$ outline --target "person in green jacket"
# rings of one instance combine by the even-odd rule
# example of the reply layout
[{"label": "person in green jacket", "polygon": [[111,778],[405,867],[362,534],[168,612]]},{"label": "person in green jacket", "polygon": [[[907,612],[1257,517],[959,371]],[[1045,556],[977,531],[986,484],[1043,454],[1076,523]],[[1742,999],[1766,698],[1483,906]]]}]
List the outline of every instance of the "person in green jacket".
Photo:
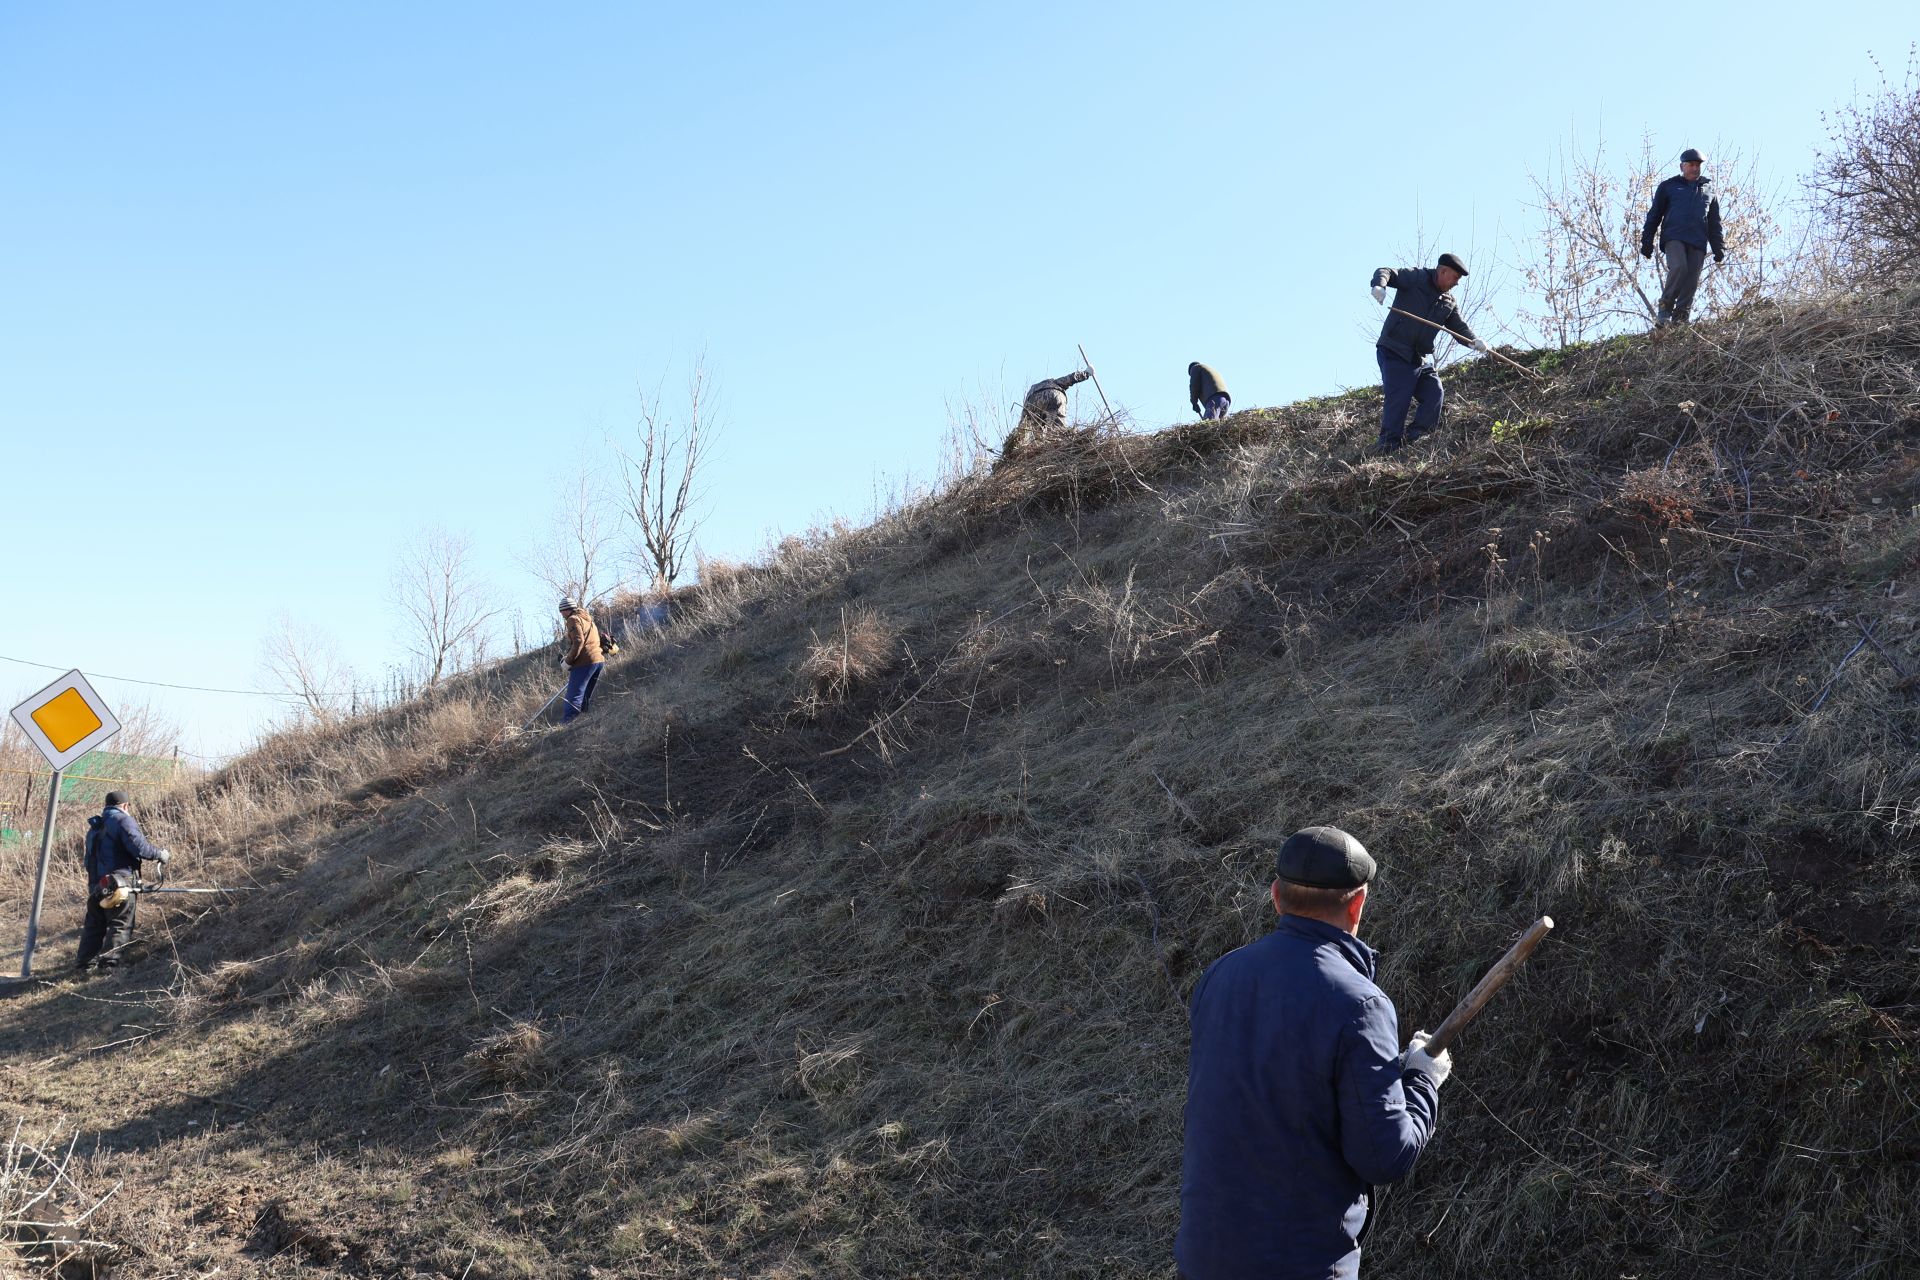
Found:
[{"label": "person in green jacket", "polygon": [[1205,364],[1193,362],[1188,365],[1190,404],[1194,411],[1205,420],[1223,419],[1228,413],[1231,401],[1229,393],[1217,373]]}]

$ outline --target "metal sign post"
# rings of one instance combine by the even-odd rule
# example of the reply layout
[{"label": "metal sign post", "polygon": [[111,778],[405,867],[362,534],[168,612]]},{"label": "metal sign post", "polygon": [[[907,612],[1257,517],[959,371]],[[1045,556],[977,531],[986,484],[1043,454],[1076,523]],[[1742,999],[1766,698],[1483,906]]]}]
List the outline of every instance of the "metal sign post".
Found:
[{"label": "metal sign post", "polygon": [[52,784],[49,791],[38,871],[31,901],[20,978],[29,979],[48,873],[63,775],[67,766],[120,732],[119,722],[78,670],[73,670],[14,707],[10,715],[52,767]]},{"label": "metal sign post", "polygon": [[43,828],[38,870],[32,896],[24,947],[20,976],[23,980],[32,976],[31,963],[36,944],[45,886],[48,874],[58,802],[64,770],[56,769],[53,773]]}]

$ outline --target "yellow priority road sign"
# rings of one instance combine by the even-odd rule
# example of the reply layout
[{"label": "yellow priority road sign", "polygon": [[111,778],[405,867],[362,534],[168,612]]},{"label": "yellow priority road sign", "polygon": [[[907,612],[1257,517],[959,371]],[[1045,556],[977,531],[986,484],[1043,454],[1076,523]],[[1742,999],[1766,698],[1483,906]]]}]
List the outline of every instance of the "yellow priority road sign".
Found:
[{"label": "yellow priority road sign", "polygon": [[14,707],[10,715],[55,770],[61,770],[90,750],[105,743],[120,731],[121,724],[81,673],[74,669]]}]

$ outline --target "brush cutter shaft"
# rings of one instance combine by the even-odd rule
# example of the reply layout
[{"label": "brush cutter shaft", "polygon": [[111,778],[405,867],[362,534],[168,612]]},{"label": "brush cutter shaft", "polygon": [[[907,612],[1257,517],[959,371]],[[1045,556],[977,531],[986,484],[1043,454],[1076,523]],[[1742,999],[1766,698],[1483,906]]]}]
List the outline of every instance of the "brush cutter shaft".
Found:
[{"label": "brush cutter shaft", "polygon": [[[1389,311],[1401,315],[1458,338],[1459,337],[1444,325],[1397,307],[1388,307]],[[1524,366],[1489,347],[1486,353],[1532,377],[1538,378],[1540,375],[1535,371]]]},{"label": "brush cutter shaft", "polygon": [[1553,926],[1552,917],[1542,916],[1530,927],[1519,941],[1498,961],[1444,1020],[1425,1045],[1425,1052],[1435,1057],[1446,1049],[1452,1040],[1474,1018],[1493,996],[1525,963]]},{"label": "brush cutter shaft", "polygon": [[253,887],[176,888],[170,887],[150,887],[142,886],[131,891],[139,895],[159,893],[167,894],[220,895],[253,891]]}]

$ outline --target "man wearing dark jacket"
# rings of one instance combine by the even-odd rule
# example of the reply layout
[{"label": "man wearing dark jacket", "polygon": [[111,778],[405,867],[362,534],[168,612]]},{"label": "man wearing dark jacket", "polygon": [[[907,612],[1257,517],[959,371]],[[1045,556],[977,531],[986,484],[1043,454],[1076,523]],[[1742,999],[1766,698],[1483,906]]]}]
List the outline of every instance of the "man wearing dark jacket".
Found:
[{"label": "man wearing dark jacket", "polygon": [[125,807],[128,798],[123,791],[108,792],[102,813],[89,819],[89,829],[85,842],[84,864],[88,882],[88,901],[75,969],[83,973],[97,960],[102,971],[117,967],[122,950],[132,941],[136,923],[136,897],[131,891],[138,883],[140,862],[152,860],[164,866],[170,856],[167,850],[153,847]]},{"label": "man wearing dark jacket", "polygon": [[[1376,343],[1376,356],[1383,384],[1383,404],[1378,449],[1388,454],[1436,429],[1444,403],[1444,389],[1430,361],[1439,324],[1475,350],[1485,353],[1489,346],[1475,335],[1449,294],[1459,280],[1469,275],[1464,263],[1452,253],[1442,253],[1435,268],[1378,268],[1372,277],[1371,290],[1376,302],[1386,305],[1388,287],[1396,290],[1390,310]],[[1409,405],[1417,404],[1411,431],[1405,426]]]},{"label": "man wearing dark jacket", "polygon": [[1704,157],[1691,147],[1680,154],[1681,174],[1667,178],[1657,187],[1645,221],[1640,248],[1643,257],[1651,259],[1657,242],[1665,255],[1667,271],[1656,315],[1656,327],[1687,322],[1709,246],[1717,266],[1724,261],[1724,244],[1718,199],[1708,190],[1711,180],[1700,176]]},{"label": "man wearing dark jacket", "polygon": [[1216,372],[1207,366],[1198,362],[1193,362],[1188,366],[1190,403],[1195,412],[1204,419],[1211,420],[1222,419],[1227,415],[1230,405],[1230,395]]},{"label": "man wearing dark jacket", "polygon": [[1408,1174],[1436,1129],[1439,1091],[1451,1068],[1449,1053],[1427,1056],[1423,1031],[1401,1053],[1395,1007],[1373,982],[1376,954],[1356,937],[1376,863],[1357,839],[1335,827],[1308,827],[1281,845],[1270,892],[1281,922],[1269,936],[1230,953],[1212,965],[1193,992],[1180,1225],[1174,1252],[1184,1280],[1353,1280],[1374,1185],[1396,1182]]}]

